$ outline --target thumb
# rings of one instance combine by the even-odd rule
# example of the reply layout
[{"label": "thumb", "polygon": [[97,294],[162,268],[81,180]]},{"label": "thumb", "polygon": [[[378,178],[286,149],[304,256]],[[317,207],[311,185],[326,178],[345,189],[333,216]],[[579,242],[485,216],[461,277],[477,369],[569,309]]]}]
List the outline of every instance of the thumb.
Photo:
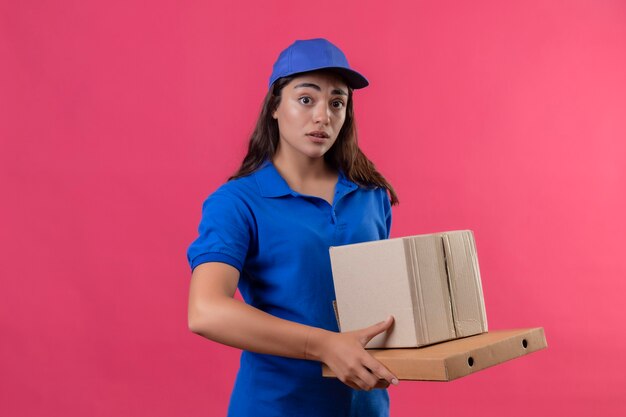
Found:
[{"label": "thumb", "polygon": [[390,315],[387,319],[383,321],[368,327],[361,330],[360,341],[364,347],[371,339],[377,335],[386,331],[391,327],[394,321],[394,317]]}]

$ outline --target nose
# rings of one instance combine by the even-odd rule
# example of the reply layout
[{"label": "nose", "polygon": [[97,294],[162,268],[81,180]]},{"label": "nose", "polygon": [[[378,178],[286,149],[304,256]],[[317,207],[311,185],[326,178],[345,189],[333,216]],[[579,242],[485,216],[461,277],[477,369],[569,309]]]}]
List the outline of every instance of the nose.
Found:
[{"label": "nose", "polygon": [[314,116],[314,123],[330,124],[331,112],[330,106],[326,103],[320,100],[315,107]]}]

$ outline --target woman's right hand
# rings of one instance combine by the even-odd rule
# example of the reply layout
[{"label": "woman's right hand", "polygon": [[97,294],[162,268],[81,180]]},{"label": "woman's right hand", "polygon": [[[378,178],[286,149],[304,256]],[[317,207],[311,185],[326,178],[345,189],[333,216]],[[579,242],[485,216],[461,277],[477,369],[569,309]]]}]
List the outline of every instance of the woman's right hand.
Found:
[{"label": "woman's right hand", "polygon": [[397,377],[365,350],[364,346],[375,336],[388,330],[392,325],[394,320],[391,315],[384,321],[356,331],[342,333],[330,332],[325,331],[315,336],[311,335],[312,339],[307,345],[307,357],[316,356],[330,368],[341,381],[352,388],[368,391],[374,388],[386,388],[389,384],[398,385]]}]

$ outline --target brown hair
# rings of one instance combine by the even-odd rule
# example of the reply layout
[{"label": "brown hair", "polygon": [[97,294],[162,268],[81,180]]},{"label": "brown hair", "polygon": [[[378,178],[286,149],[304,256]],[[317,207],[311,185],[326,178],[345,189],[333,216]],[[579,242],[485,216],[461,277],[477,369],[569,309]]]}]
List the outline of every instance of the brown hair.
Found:
[{"label": "brown hair", "polygon": [[[324,156],[326,162],[335,169],[342,170],[347,178],[360,185],[366,187],[378,186],[386,189],[390,195],[392,205],[399,203],[397,195],[391,185],[376,169],[374,165],[364,154],[358,146],[357,134],[352,101],[353,89],[349,88],[349,94],[347,103],[345,120],[335,143]],[[272,160],[279,144],[279,131],[277,121],[271,116],[280,103],[282,89],[295,77],[285,77],[279,79],[275,82],[263,101],[261,111],[254,130],[249,141],[248,150],[239,169],[228,179],[230,180],[246,176],[256,171],[267,160]]]}]

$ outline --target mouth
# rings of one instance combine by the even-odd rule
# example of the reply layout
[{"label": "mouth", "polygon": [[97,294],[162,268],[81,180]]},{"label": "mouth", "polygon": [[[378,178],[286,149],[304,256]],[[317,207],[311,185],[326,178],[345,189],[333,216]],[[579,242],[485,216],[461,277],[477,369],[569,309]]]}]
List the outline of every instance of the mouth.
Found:
[{"label": "mouth", "polygon": [[309,136],[321,139],[327,139],[331,137],[325,132],[321,131],[314,131],[312,132],[307,133],[307,136]]}]

